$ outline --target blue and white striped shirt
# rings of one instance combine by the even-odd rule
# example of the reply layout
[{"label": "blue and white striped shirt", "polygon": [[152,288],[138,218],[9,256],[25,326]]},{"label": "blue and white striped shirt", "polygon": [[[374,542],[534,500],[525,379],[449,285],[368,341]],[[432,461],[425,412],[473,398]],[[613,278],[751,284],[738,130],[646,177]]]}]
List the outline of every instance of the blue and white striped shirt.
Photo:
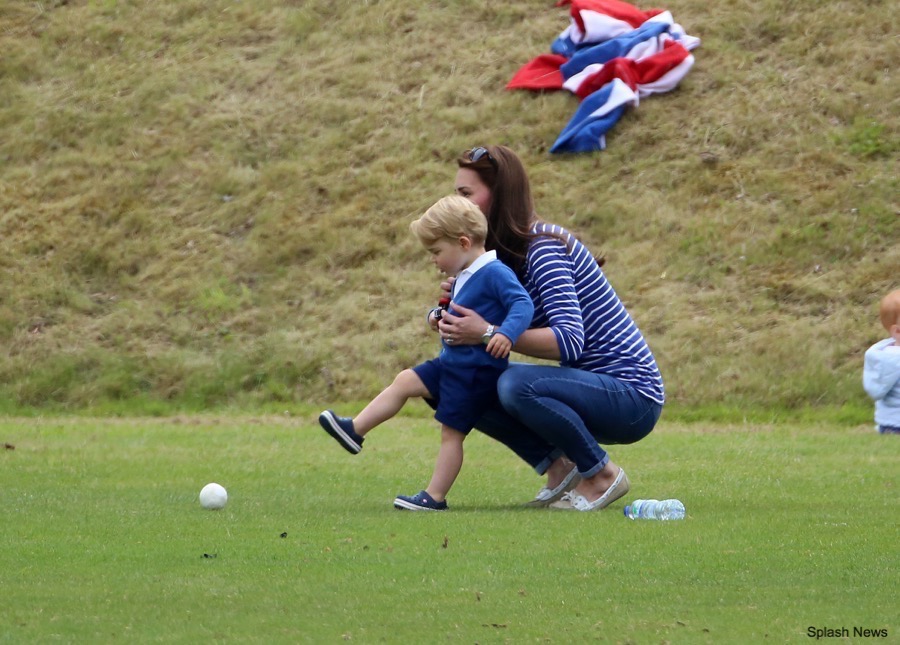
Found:
[{"label": "blue and white striped shirt", "polygon": [[550,327],[556,336],[561,355],[560,365],[609,375],[631,385],[640,393],[660,404],[665,402],[664,384],[654,357],[637,326],[620,300],[589,250],[569,232],[559,226],[538,222],[531,231],[535,233],[553,233],[562,235],[568,240],[571,251],[558,239],[553,237],[537,237],[531,243],[527,253],[523,283],[536,306],[531,328]]}]

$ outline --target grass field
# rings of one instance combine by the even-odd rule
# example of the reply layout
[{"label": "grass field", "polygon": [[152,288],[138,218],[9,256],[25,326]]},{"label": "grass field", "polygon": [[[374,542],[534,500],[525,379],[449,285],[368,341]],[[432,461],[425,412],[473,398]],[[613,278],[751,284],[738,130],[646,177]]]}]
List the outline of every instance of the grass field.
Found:
[{"label": "grass field", "polygon": [[[863,426],[682,425],[663,422],[645,442],[615,449],[613,457],[629,471],[633,492],[605,512],[583,514],[521,508],[541,481],[502,448],[480,435],[470,437],[463,474],[450,497],[450,513],[416,514],[391,509],[394,494],[417,491],[427,480],[439,439],[431,420],[407,415],[374,434],[359,457],[347,455],[306,416],[143,419],[33,418],[0,420],[0,497],[0,642],[480,642],[538,642],[729,643],[809,641],[808,628],[847,628],[852,637],[854,628],[887,629],[889,641],[897,638],[898,505],[896,500],[900,442]],[[623,502],[642,497],[682,498],[689,512],[685,522],[631,522],[622,516]],[[203,511],[196,500],[200,487],[211,480],[227,486],[231,498],[224,511]]]}]

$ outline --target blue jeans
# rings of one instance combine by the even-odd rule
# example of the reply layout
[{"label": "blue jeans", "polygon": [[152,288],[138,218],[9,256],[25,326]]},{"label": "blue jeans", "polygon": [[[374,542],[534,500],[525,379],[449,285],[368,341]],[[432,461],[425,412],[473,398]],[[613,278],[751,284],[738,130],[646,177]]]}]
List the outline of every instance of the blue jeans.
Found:
[{"label": "blue jeans", "polygon": [[575,463],[582,477],[590,477],[603,469],[610,458],[600,444],[629,444],[640,440],[651,432],[661,414],[662,406],[643,396],[630,386],[608,375],[571,368],[520,363],[512,363],[498,381],[499,404],[490,409],[476,425],[477,429],[507,446],[542,475],[554,460],[564,454]]}]

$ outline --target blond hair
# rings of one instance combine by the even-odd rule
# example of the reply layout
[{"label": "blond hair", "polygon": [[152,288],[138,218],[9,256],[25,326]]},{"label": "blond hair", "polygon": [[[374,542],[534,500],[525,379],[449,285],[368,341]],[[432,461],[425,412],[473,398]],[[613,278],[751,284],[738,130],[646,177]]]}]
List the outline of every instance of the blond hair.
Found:
[{"label": "blond hair", "polygon": [[488,226],[486,218],[478,206],[465,197],[455,195],[451,195],[441,199],[428,209],[421,217],[410,224],[410,229],[423,245],[427,246],[443,239],[455,240],[464,236],[470,238],[474,245],[482,245],[486,241]]},{"label": "blond hair", "polygon": [[889,331],[892,325],[900,324],[900,288],[887,294],[880,302],[880,320],[885,329]]}]

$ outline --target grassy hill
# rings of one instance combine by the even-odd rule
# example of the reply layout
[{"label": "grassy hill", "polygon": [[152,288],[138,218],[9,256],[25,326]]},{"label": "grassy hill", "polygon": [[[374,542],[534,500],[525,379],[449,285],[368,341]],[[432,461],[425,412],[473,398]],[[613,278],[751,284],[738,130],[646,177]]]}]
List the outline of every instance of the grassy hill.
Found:
[{"label": "grassy hill", "polygon": [[422,315],[436,297],[439,278],[407,229],[409,220],[452,189],[456,154],[474,145],[503,142],[519,152],[530,171],[540,215],[572,229],[607,259],[606,271],[651,343],[666,380],[673,415],[713,417],[731,409],[753,415],[844,407],[853,421],[868,419],[869,406],[860,384],[862,353],[884,333],[877,321],[877,301],[900,283],[900,223],[898,219],[897,16],[887,1],[675,0],[662,4],[701,43],[694,68],[675,92],[646,99],[616,126],[603,153],[556,158],[546,151],[578,105],[573,95],[506,92],[503,86],[521,65],[543,52],[568,22],[567,12],[543,1],[183,1],[49,0],[41,3],[8,1],[0,6],[0,330],[0,406],[5,410],[150,410],[321,405],[371,396],[404,366],[435,354],[435,341],[423,328]]}]

